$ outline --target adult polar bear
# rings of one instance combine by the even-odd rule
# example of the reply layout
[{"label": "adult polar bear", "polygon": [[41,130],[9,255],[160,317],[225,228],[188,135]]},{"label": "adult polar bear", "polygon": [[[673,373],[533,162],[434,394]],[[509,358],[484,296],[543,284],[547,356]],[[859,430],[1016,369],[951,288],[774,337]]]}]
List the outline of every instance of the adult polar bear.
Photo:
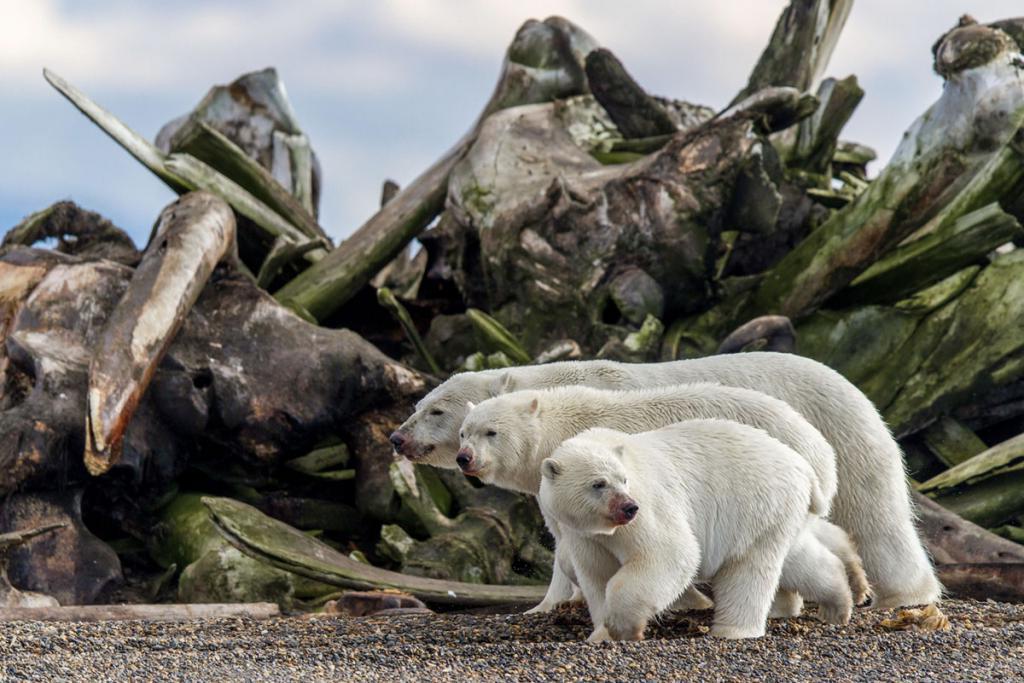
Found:
[{"label": "adult polar bear", "polygon": [[415,462],[453,468],[459,444],[458,431],[468,409],[467,402],[479,402],[511,390],[579,384],[604,389],[639,389],[705,381],[757,390],[787,402],[817,428],[836,451],[838,487],[829,518],[850,533],[858,547],[874,592],[873,607],[891,607],[932,603],[940,597],[941,588],[915,528],[912,507],[900,450],[871,401],[837,372],[813,360],[790,354],[756,352],[653,364],[630,364],[607,361],[565,362],[456,375],[421,399],[413,415],[391,436],[397,452]]},{"label": "adult polar bear", "polygon": [[[460,448],[456,460],[460,468],[487,483],[538,496],[541,483],[541,465],[562,443],[588,429],[602,427],[632,434],[663,428],[685,421],[705,419],[725,420],[761,429],[804,459],[813,472],[817,499],[816,514],[826,515],[837,489],[836,453],[823,436],[787,403],[757,391],[711,383],[692,383],[641,390],[604,390],[576,385],[512,392],[491,398],[470,409],[460,429]],[[831,550],[841,570],[846,566],[851,580],[843,582],[847,596],[853,588],[860,603],[869,591],[861,563],[844,530],[815,517],[802,535],[802,556],[824,556]],[[556,520],[544,517],[556,541],[556,564],[545,600],[531,611],[548,611],[571,597],[572,576],[562,571],[561,530]],[[783,585],[772,611],[773,616],[799,616],[802,598],[818,594],[812,580],[809,593]],[[692,589],[678,606],[702,605],[701,597]],[[725,440],[717,439],[723,450],[722,457],[728,459]],[[750,454],[752,467],[759,455]]]}]

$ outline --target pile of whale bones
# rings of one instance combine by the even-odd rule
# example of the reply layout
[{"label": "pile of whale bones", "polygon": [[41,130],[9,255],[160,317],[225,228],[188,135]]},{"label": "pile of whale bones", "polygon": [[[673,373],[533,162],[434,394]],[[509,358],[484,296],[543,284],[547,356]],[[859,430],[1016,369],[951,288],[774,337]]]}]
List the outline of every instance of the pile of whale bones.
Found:
[{"label": "pile of whale bones", "polygon": [[[799,616],[805,599],[818,603],[817,618],[827,623],[846,624],[854,606],[869,601],[872,608],[937,604],[943,591],[917,531],[900,448],[869,398],[838,373],[817,361],[786,353],[756,352],[650,364],[576,361],[457,374],[433,390],[417,404],[414,414],[389,437],[397,454],[415,463],[459,469],[483,482],[536,496],[556,545],[553,577],[543,601],[530,611],[546,612],[567,601],[585,600],[594,628],[589,641],[642,639],[647,622],[663,611],[715,608],[710,635],[725,638],[753,638],[765,635],[767,618]],[[713,602],[695,584],[710,585]]]}]

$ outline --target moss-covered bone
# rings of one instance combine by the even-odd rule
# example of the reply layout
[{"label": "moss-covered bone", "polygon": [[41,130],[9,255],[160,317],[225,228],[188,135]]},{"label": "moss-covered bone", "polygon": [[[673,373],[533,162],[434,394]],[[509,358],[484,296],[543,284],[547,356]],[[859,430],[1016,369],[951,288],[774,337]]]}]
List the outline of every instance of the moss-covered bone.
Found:
[{"label": "moss-covered bone", "polygon": [[406,575],[363,564],[296,530],[266,516],[250,506],[230,499],[207,497],[202,500],[211,512],[217,528],[232,544],[246,554],[290,571],[333,585],[364,590],[391,587],[410,593],[431,604],[482,605],[508,603],[535,603],[543,597],[543,586],[502,586],[456,582]]}]

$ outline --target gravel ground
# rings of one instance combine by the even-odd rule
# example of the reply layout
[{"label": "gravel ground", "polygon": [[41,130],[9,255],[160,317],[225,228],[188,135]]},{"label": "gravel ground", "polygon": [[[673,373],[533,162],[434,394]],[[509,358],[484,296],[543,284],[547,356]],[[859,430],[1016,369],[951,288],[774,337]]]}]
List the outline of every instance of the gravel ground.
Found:
[{"label": "gravel ground", "polygon": [[291,617],[262,621],[235,619],[163,623],[133,621],[88,623],[12,622],[0,624],[0,677],[4,680],[330,680],[334,681],[479,680],[652,680],[881,681],[904,680],[956,681],[1021,680],[1024,675],[1024,606],[992,602],[950,601],[942,605],[952,624],[950,632],[889,631],[878,624],[895,613],[861,611],[847,627],[824,626],[809,618],[773,621],[767,638],[744,641],[721,641],[704,636],[710,615],[703,613],[656,627],[645,642],[589,645],[580,641],[589,631],[585,613],[579,609],[560,611],[552,615],[493,615],[459,614],[352,618],[338,617]]}]

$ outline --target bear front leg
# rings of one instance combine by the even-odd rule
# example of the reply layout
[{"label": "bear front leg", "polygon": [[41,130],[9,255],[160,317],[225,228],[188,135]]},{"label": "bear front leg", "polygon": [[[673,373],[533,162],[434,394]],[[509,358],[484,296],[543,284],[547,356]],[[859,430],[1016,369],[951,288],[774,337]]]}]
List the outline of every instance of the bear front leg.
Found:
[{"label": "bear front leg", "polygon": [[578,584],[582,592],[590,614],[594,629],[587,642],[601,642],[610,638],[605,626],[606,610],[606,588],[609,580],[619,568],[619,562],[613,555],[593,539],[568,535],[563,541],[567,556],[571,558]]},{"label": "bear front leg", "polygon": [[526,611],[526,614],[541,613],[549,612],[565,602],[577,602],[583,598],[577,587],[570,578],[570,571],[566,571],[566,565],[571,563],[564,557],[566,553],[562,548],[562,544],[557,544],[555,551],[555,559],[552,574],[552,578],[544,598],[541,603]]},{"label": "bear front leg", "polygon": [[552,578],[544,598],[541,603],[526,611],[526,614],[541,613],[549,612],[565,602],[579,602],[583,600],[582,594],[576,583],[575,574],[571,559],[563,548],[561,530],[557,522],[544,514],[545,522],[555,541],[555,553],[552,574]]},{"label": "bear front leg", "polygon": [[742,556],[728,559],[717,571],[712,581],[715,603],[714,619],[710,634],[716,637],[735,639],[760,637],[765,634],[767,617],[777,589],[782,568],[786,543],[782,539],[768,538],[761,541],[754,549]]},{"label": "bear front leg", "polygon": [[641,549],[619,569],[607,583],[605,624],[611,637],[617,640],[642,640],[645,628],[650,619],[670,606],[690,588],[699,568],[700,556],[699,545],[688,526],[681,526],[673,536],[673,544]]},{"label": "bear front leg", "polygon": [[794,543],[785,559],[780,579],[780,593],[785,590],[798,591],[804,598],[819,603],[818,618],[825,623],[836,624],[845,624],[849,622],[853,605],[853,598],[844,563],[818,540],[809,527],[805,527]]}]

